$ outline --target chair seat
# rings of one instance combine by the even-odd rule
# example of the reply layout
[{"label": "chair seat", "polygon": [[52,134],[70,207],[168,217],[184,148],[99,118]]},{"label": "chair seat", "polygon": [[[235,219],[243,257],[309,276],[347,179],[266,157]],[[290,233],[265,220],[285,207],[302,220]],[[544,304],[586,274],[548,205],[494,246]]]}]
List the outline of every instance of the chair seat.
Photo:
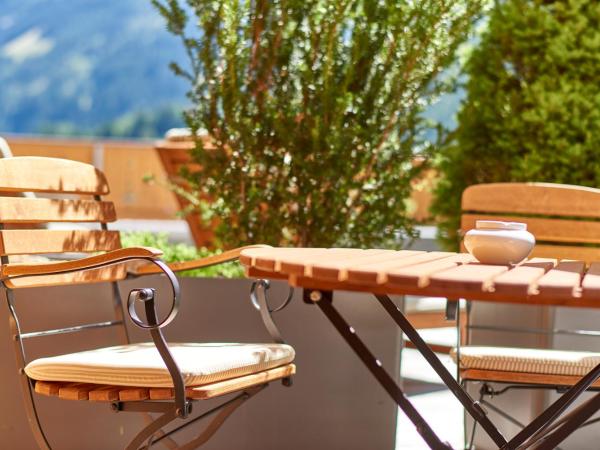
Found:
[{"label": "chair seat", "polygon": [[[538,349],[480,346],[466,346],[460,348],[460,369],[470,369],[528,373],[573,376],[583,376],[593,368],[600,363],[600,353],[588,352]],[[452,359],[457,362],[457,352],[455,347],[451,352]]]},{"label": "chair seat", "polygon": [[[159,400],[172,400],[176,396],[173,388],[114,386],[101,384],[79,383],[48,381],[35,381],[35,392],[42,395],[56,397],[68,400],[78,400],[99,402]],[[186,398],[194,400],[204,400],[243,390],[268,383],[272,381],[291,377],[296,371],[295,364],[289,364],[268,370],[199,386],[186,387]]]},{"label": "chair seat", "polygon": [[[33,361],[26,366],[25,371],[30,378],[39,381],[52,381],[100,384],[106,385],[166,388],[173,387],[172,379],[158,351],[153,343],[141,343],[99,349],[39,359]],[[179,367],[186,386],[199,386],[260,372],[290,363],[296,354],[291,346],[283,344],[196,343],[175,343],[168,346]]]}]

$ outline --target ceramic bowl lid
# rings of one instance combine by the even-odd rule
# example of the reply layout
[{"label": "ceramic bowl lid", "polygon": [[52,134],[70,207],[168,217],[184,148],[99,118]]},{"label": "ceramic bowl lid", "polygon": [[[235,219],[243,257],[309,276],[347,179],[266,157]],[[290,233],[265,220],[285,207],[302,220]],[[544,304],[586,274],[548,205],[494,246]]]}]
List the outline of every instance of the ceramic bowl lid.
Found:
[{"label": "ceramic bowl lid", "polygon": [[510,222],[487,220],[476,220],[476,229],[502,230],[515,230],[520,231],[527,230],[527,224],[519,222]]}]

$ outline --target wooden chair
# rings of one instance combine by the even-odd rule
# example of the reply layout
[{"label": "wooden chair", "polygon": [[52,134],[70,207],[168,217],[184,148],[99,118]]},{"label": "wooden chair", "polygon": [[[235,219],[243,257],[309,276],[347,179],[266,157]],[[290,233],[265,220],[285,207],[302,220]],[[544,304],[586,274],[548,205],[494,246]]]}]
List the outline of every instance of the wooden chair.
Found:
[{"label": "wooden chair", "polygon": [[[91,165],[61,159],[32,157],[0,158],[0,191],[13,193],[32,192],[41,193],[37,198],[0,196],[0,275],[10,311],[9,322],[29,423],[40,449],[51,449],[36,409],[36,395],[54,396],[63,399],[106,403],[115,411],[161,414],[143,428],[126,447],[131,450],[150,447],[157,442],[168,443],[170,448],[193,449],[207,441],[235,409],[274,380],[281,380],[288,386],[295,371],[293,349],[284,343],[271,317],[266,295],[267,283],[261,281],[254,284],[252,296],[275,343],[261,344],[167,344],[161,330],[176,317],[180,300],[179,285],[173,272],[236,260],[241,248],[199,260],[167,265],[160,260],[161,251],[150,248],[121,248],[119,232],[107,229],[107,223],[117,220],[113,203],[101,200],[110,190],[105,176]],[[18,320],[18,291],[25,288],[101,282],[112,283],[115,320],[56,329],[23,332]],[[24,353],[27,340],[100,328],[116,328],[122,345],[28,361]],[[172,290],[172,303],[165,318],[159,318],[156,309],[156,294],[152,288],[134,289],[129,293],[125,309],[135,325],[148,331],[153,342],[137,344],[129,343],[121,299],[117,281],[149,274],[165,274]],[[215,417],[194,440],[180,446],[162,428],[176,420],[186,420],[177,430],[211,413]],[[10,255],[33,255],[72,252],[92,253],[81,259],[14,264],[7,261]],[[5,229],[5,225],[26,224],[31,227],[48,222],[97,222],[98,230]],[[191,420],[191,403],[232,393],[233,398]]]},{"label": "wooden chair", "polygon": [[[462,205],[461,230],[463,234],[475,226],[475,220],[496,220],[525,222],[536,238],[537,243],[531,256],[538,257],[539,265],[547,270],[556,265],[557,259],[567,258],[575,261],[562,263],[558,266],[567,278],[580,276],[586,262],[600,259],[600,221],[600,190],[577,186],[543,183],[494,183],[470,186],[463,192]],[[600,355],[584,352],[473,346],[458,346],[450,353],[455,361],[460,361],[459,369],[462,382],[482,381],[481,401],[492,409],[497,409],[484,398],[514,387],[537,389],[541,388],[556,389],[575,384],[597,361]],[[513,328],[500,324],[493,324],[494,331],[526,332],[531,333],[539,330]],[[507,385],[502,391],[495,390],[490,383],[499,383]],[[600,387],[600,382],[596,382],[593,387]],[[535,282],[530,288],[535,290]],[[496,411],[506,416],[502,411]]]}]

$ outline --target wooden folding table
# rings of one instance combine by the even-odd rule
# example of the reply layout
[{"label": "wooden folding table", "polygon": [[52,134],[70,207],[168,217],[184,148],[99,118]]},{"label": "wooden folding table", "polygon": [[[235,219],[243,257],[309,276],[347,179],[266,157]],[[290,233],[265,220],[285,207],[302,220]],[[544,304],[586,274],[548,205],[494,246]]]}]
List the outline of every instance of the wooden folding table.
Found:
[{"label": "wooden folding table", "polygon": [[533,258],[516,266],[484,265],[477,262],[468,254],[460,253],[373,249],[257,248],[243,251],[240,258],[248,277],[286,280],[292,286],[303,289],[304,301],[319,307],[373,375],[414,424],[422,437],[432,449],[450,449],[450,445],[441,441],[424,419],[413,406],[400,388],[333,305],[333,292],[337,290],[367,292],[372,294],[407,336],[469,413],[482,427],[500,449],[530,448],[547,449],[553,448],[568,436],[600,408],[600,393],[558,420],[561,415],[600,375],[600,364],[593,369],[514,437],[507,441],[487,416],[486,412],[461,386],[442,364],[390,298],[389,294],[434,296],[456,299],[581,307],[600,307],[600,261],[587,266],[581,261]]}]

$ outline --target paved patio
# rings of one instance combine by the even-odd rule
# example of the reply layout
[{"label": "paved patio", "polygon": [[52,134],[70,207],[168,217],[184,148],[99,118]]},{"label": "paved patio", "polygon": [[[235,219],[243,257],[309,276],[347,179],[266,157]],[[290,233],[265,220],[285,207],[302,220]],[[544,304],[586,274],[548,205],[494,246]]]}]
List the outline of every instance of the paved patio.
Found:
[{"label": "paved patio", "polygon": [[[439,378],[418,352],[412,349],[405,349],[403,354],[402,375],[405,380],[405,389],[410,394],[410,399],[418,410],[425,418],[442,440],[447,441],[455,448],[462,448],[463,442],[463,410],[460,404],[450,392],[441,382]],[[400,410],[399,410],[396,438],[396,450],[412,450],[429,449],[418,434],[413,425]],[[448,355],[438,355],[452,374],[456,371],[456,367]],[[443,329],[442,333],[446,339],[452,337],[453,329]]]}]

